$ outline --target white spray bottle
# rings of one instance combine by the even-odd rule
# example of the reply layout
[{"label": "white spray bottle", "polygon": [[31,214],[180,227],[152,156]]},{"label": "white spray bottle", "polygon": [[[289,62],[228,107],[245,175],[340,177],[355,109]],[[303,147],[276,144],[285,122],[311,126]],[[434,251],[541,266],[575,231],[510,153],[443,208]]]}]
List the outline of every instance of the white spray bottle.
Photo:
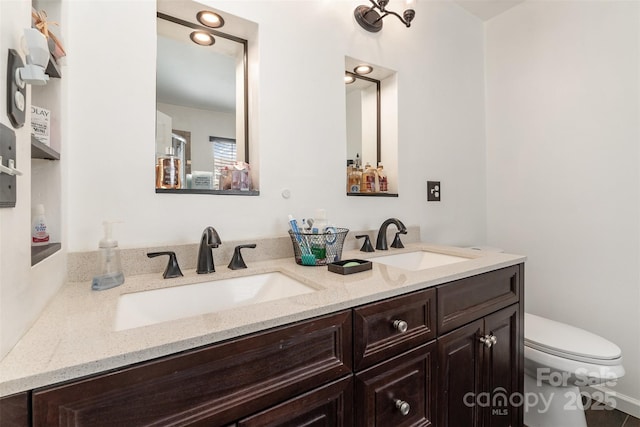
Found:
[{"label": "white spray bottle", "polygon": [[105,237],[99,242],[99,256],[97,273],[92,279],[92,290],[103,290],[112,288],[120,285],[124,283],[124,277],[121,264],[118,246],[118,242],[112,238],[112,224],[117,221],[103,221]]}]

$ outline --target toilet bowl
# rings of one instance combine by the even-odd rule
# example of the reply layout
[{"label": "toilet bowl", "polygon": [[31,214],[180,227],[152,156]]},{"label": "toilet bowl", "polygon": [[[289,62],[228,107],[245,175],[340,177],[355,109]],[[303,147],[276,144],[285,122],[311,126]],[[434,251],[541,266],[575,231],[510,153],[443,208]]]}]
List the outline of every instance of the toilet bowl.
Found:
[{"label": "toilet bowl", "polygon": [[526,404],[524,422],[529,427],[587,427],[580,387],[607,383],[611,384],[624,375],[621,350],[617,345],[599,336],[579,328],[525,312],[525,370],[524,387]]}]

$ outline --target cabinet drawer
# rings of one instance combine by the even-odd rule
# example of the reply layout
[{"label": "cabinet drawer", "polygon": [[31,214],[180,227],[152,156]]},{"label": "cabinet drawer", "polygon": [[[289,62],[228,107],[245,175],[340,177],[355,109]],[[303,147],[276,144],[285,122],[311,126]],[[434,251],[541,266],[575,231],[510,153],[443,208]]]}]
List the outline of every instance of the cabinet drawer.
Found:
[{"label": "cabinet drawer", "polygon": [[436,342],[432,341],[394,358],[356,374],[355,400],[356,412],[356,426],[360,427],[419,426],[433,426],[435,414],[435,388],[437,360],[437,349]]},{"label": "cabinet drawer", "polygon": [[[354,370],[360,370],[419,345],[434,339],[436,335],[435,289],[430,289],[423,291],[417,292],[360,307],[354,310]],[[398,322],[406,322],[406,331],[402,332]]]},{"label": "cabinet drawer", "polygon": [[353,423],[353,377],[349,376],[295,398],[238,422],[237,427],[297,427],[301,426],[310,427],[320,426],[343,427],[351,427]]},{"label": "cabinet drawer", "polygon": [[522,265],[517,265],[459,280],[437,287],[438,298],[438,334],[443,334],[504,307],[519,301],[522,283]]},{"label": "cabinet drawer", "polygon": [[33,425],[97,426],[106,425],[120,426],[159,425],[169,426],[184,425],[225,425],[350,373],[351,369],[351,314],[349,310],[311,320],[160,359],[111,373],[40,391],[33,392]]}]

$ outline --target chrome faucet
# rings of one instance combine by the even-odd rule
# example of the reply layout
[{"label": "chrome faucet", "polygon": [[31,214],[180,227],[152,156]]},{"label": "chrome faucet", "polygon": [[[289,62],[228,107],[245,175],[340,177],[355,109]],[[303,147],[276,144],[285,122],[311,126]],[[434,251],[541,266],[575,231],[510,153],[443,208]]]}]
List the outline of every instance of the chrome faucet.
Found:
[{"label": "chrome faucet", "polygon": [[399,219],[395,218],[391,218],[384,221],[380,227],[377,238],[376,245],[376,250],[388,250],[387,239],[386,235],[388,226],[393,223],[397,227],[398,231],[394,240],[392,247],[400,248],[404,247],[400,241],[399,234],[407,234],[407,230],[405,226]]},{"label": "chrome faucet", "polygon": [[213,227],[209,226],[204,229],[201,239],[198,253],[197,266],[196,272],[199,274],[205,274],[215,272],[215,268],[212,253],[212,249],[217,247],[222,243],[216,230]]}]

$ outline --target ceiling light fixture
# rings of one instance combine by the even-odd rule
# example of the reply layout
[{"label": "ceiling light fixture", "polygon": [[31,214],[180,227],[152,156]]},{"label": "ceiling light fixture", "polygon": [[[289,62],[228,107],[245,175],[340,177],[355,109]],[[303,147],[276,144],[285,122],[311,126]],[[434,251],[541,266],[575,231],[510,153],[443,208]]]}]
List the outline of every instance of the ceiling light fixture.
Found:
[{"label": "ceiling light fixture", "polygon": [[350,73],[346,72],[344,78],[345,85],[346,84],[350,84],[354,82],[355,81],[355,77]]},{"label": "ceiling light fixture", "polygon": [[225,23],[224,19],[218,14],[210,11],[199,11],[196,16],[198,21],[203,25],[210,28],[218,28],[222,27]]},{"label": "ceiling light fixture", "polygon": [[214,37],[210,34],[203,31],[193,31],[190,35],[191,40],[198,45],[207,46],[214,45],[215,41]]},{"label": "ceiling light fixture", "polygon": [[373,70],[372,66],[364,64],[360,65],[359,65],[353,69],[356,74],[362,75],[365,75],[371,73]]},{"label": "ceiling light fixture", "polygon": [[409,28],[411,23],[415,16],[415,12],[412,6],[415,0],[406,0],[406,8],[401,17],[398,13],[385,9],[389,2],[389,0],[369,0],[372,4],[372,6],[360,5],[355,9],[354,14],[356,20],[362,28],[370,32],[378,32],[382,29],[383,23],[383,18],[389,15],[394,15]]}]

